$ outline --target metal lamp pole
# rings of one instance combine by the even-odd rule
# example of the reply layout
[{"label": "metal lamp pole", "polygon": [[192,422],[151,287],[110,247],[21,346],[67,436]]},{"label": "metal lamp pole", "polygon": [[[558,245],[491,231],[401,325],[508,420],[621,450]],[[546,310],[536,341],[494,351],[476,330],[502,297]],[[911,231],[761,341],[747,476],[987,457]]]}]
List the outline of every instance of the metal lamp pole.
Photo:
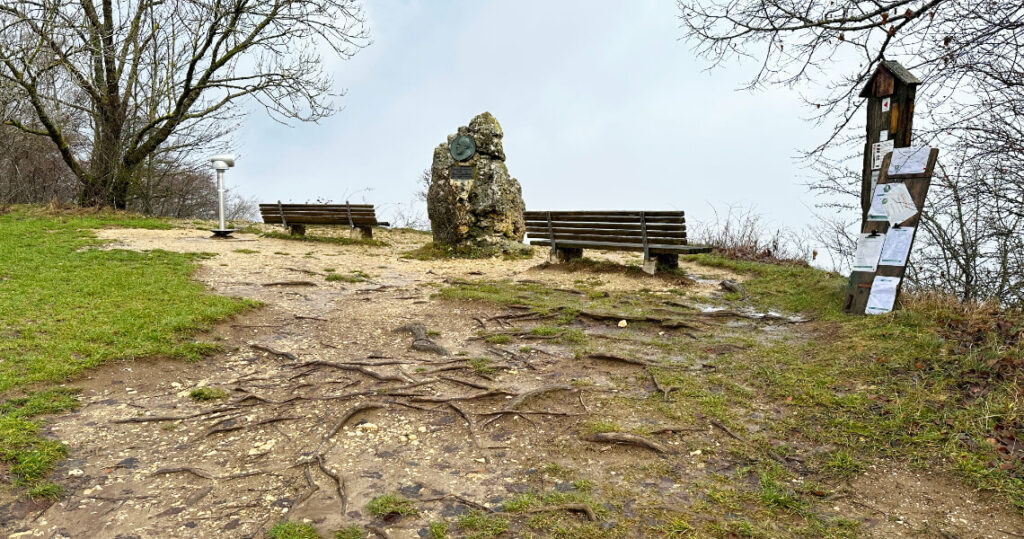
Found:
[{"label": "metal lamp pole", "polygon": [[213,156],[210,161],[217,172],[217,176],[219,197],[219,219],[218,228],[212,231],[215,237],[227,238],[235,229],[226,229],[225,216],[225,199],[224,172],[235,165],[235,156],[228,154]]}]

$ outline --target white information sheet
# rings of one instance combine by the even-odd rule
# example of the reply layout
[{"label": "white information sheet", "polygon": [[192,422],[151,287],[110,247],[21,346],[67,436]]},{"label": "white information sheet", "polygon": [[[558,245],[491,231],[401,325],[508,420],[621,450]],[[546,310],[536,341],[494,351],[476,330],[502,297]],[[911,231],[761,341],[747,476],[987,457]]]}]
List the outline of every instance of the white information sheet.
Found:
[{"label": "white information sheet", "polygon": [[863,271],[872,272],[876,271],[885,239],[886,234],[877,234],[873,236],[866,233],[859,235],[853,268],[853,271]]},{"label": "white information sheet", "polygon": [[919,174],[925,172],[931,148],[927,146],[898,148],[894,149],[888,173],[891,175]]},{"label": "white information sheet", "polygon": [[875,276],[868,299],[865,311],[866,314],[882,314],[891,312],[894,305],[898,286],[901,278],[895,277],[891,277]]},{"label": "white information sheet", "polygon": [[905,184],[896,182],[881,185],[884,194],[882,200],[882,205],[890,225],[895,226],[905,221],[918,213],[917,208]]},{"label": "white information sheet", "polygon": [[893,227],[888,230],[881,252],[879,265],[890,266],[905,266],[909,253],[915,229],[914,227]]},{"label": "white information sheet", "polygon": [[882,202],[885,197],[886,193],[885,187],[890,184],[877,184],[877,180],[874,180],[873,193],[870,207],[868,213],[868,221],[887,221],[888,219],[885,209]]},{"label": "white information sheet", "polygon": [[884,157],[886,154],[893,151],[895,141],[891,140],[887,140],[876,143],[872,145],[872,169],[880,169],[883,163]]},{"label": "white information sheet", "polygon": [[881,105],[882,109],[882,112],[886,112],[890,111],[891,105],[891,98],[889,97],[885,97],[887,98],[883,98]]}]

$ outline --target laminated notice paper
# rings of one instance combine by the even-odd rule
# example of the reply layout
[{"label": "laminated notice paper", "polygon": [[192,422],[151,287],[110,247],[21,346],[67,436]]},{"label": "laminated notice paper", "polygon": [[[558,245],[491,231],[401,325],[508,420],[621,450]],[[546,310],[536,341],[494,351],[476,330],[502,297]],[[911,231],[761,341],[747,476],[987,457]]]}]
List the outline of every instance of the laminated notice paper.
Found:
[{"label": "laminated notice paper", "polygon": [[883,203],[887,191],[885,189],[888,184],[880,184],[874,184],[871,202],[868,213],[868,221],[887,221],[888,219]]},{"label": "laminated notice paper", "polygon": [[867,302],[865,314],[881,314],[891,312],[894,305],[897,291],[900,281],[900,277],[891,277],[875,276]]},{"label": "laminated notice paper", "polygon": [[883,245],[879,261],[879,265],[890,266],[905,266],[906,264],[915,230],[915,227],[895,227],[888,230]]},{"label": "laminated notice paper", "polygon": [[881,202],[887,219],[892,226],[895,226],[914,216],[918,213],[917,207],[906,186],[902,183],[890,183],[881,185],[883,193]]},{"label": "laminated notice paper", "polygon": [[883,163],[884,157],[887,153],[894,151],[895,140],[886,140],[873,144],[872,145],[872,170],[880,169]]},{"label": "laminated notice paper", "polygon": [[856,253],[852,271],[859,271],[874,272],[877,268],[885,238],[885,234],[877,234],[873,235],[865,233],[860,235],[858,239]]},{"label": "laminated notice paper", "polygon": [[897,148],[892,150],[893,154],[890,164],[888,175],[894,175],[919,174],[926,172],[929,157],[931,148],[927,146],[918,146],[914,147]]}]

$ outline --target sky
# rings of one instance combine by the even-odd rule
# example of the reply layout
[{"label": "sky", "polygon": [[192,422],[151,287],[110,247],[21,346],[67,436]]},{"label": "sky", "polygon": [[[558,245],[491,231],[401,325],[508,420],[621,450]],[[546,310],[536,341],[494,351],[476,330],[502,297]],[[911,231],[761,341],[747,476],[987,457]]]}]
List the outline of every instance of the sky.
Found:
[{"label": "sky", "polygon": [[[502,124],[508,171],[521,182],[527,209],[685,210],[688,223],[707,222],[731,205],[762,213],[768,225],[796,229],[811,224],[814,199],[805,186],[810,174],[796,158],[799,151],[818,145],[828,133],[805,120],[809,113],[795,90],[776,88],[752,92],[739,90],[753,66],[730,66],[710,72],[685,39],[674,0],[611,1],[607,0],[367,0],[364,5],[372,43],[351,59],[330,61],[342,111],[316,124],[281,125],[257,110],[246,119],[237,141],[238,164],[228,176],[229,187],[260,202],[356,201],[376,204],[387,217],[414,204],[418,175],[431,164],[433,149],[478,113],[490,111]],[[426,215],[421,202],[414,209]]]}]

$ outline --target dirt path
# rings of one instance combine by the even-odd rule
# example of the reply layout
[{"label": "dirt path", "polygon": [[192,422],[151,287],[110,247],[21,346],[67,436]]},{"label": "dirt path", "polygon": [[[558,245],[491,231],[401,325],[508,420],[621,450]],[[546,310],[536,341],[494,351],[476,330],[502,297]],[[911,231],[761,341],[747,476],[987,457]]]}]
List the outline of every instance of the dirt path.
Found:
[{"label": "dirt path", "polygon": [[[532,533],[573,537],[670,535],[673,512],[693,513],[702,496],[688,488],[723,472],[727,446],[743,436],[706,422],[659,434],[658,429],[676,427],[664,415],[646,414],[643,408],[615,408],[624,398],[641,402],[659,390],[640,366],[626,362],[574,357],[573,344],[524,332],[516,342],[480,339],[480,331],[505,331],[517,324],[519,312],[484,303],[431,299],[442,285],[460,280],[505,280],[569,290],[589,278],[589,291],[679,294],[680,283],[621,274],[570,273],[536,269],[543,257],[521,261],[414,261],[399,256],[424,241],[422,235],[404,232],[384,233],[389,247],[344,246],[243,236],[233,241],[215,241],[196,230],[106,230],[99,235],[116,242],[111,247],[212,253],[195,276],[217,293],[259,299],[267,306],[221,326],[209,336],[228,350],[196,364],[156,360],[114,364],[98,370],[76,383],[83,388],[81,409],[51,421],[51,432],[70,446],[72,454],[56,473],[67,493],[51,507],[20,502],[0,510],[11,517],[0,529],[19,537],[259,537],[280,520],[309,521],[325,534],[352,524],[394,538],[424,536],[428,524],[479,514],[485,522],[509,500],[527,501],[512,528],[528,526]],[[827,512],[861,522],[861,534],[883,537],[930,530],[958,537],[1011,537],[1024,527],[1018,513],[943,476],[915,473],[894,465],[892,470],[874,470],[854,480],[850,494],[827,505]],[[418,516],[372,516],[366,504],[384,493],[398,493],[414,502]],[[651,446],[608,444],[585,439],[603,434],[600,421],[632,425]],[[720,279],[737,277],[720,270],[690,266],[699,279],[684,291],[690,300],[713,299]],[[767,335],[796,331],[793,326],[741,320],[721,327]],[[203,386],[227,391],[227,398],[196,402],[189,393]],[[615,340],[616,320],[596,322],[585,330]],[[769,412],[749,422],[752,433],[771,420]],[[477,533],[465,519],[453,535]],[[621,263],[632,255],[606,255]]]}]

